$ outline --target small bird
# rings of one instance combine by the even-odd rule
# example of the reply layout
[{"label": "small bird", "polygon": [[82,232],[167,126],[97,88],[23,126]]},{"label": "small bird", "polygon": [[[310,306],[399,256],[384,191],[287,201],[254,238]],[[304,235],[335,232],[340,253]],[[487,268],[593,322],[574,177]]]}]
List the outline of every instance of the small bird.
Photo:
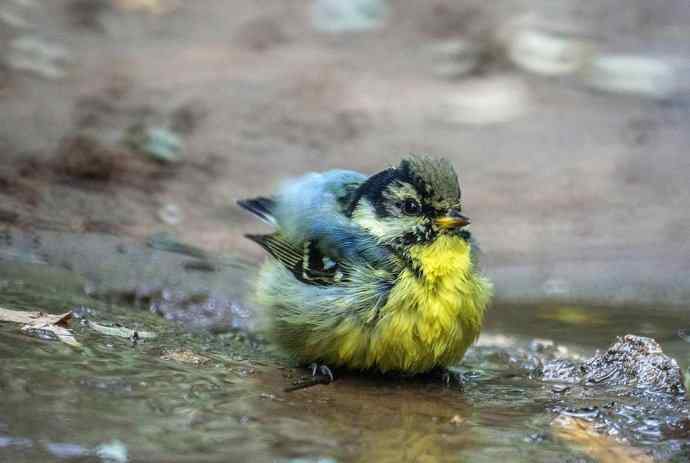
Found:
[{"label": "small bird", "polygon": [[461,191],[455,170],[448,160],[409,156],[398,165],[368,177],[354,171],[336,170],[310,174],[284,184],[275,195],[239,201],[239,205],[275,227],[275,233],[246,236],[259,244],[272,256],[260,269],[256,285],[256,301],[265,308],[269,337],[302,364],[311,364],[332,377],[329,366],[349,369],[416,374],[445,368],[458,362],[479,334],[485,310],[492,294],[492,284],[480,272],[477,265],[477,248],[468,227],[470,219],[462,213]]}]

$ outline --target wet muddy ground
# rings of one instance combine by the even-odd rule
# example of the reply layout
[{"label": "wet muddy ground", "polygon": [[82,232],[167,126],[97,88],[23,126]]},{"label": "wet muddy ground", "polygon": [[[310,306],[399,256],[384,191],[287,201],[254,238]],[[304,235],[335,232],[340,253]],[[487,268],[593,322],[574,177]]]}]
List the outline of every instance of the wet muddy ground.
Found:
[{"label": "wet muddy ground", "polygon": [[[64,261],[49,255],[30,255],[18,245],[2,247],[0,307],[56,313],[73,311],[72,329],[81,347],[29,337],[11,323],[0,323],[0,386],[4,392],[0,407],[0,454],[8,461],[184,462],[189,461],[459,461],[630,461],[686,461],[689,455],[688,407],[682,375],[690,363],[687,314],[678,308],[639,306],[598,307],[570,304],[495,305],[488,314],[486,328],[477,345],[453,371],[463,377],[462,389],[433,377],[407,378],[336,372],[337,381],[292,392],[284,389],[309,379],[309,372],[292,364],[252,330],[253,310],[236,290],[251,276],[251,264],[226,258],[224,266],[213,271],[183,270],[190,257],[127,241],[128,271],[114,263],[100,268],[84,259],[80,274],[65,269]],[[63,235],[60,248],[92,242],[98,249],[107,250],[113,238],[100,235]],[[156,334],[156,338],[134,340],[94,329],[94,324]],[[608,347],[627,332],[656,339],[661,347],[628,339],[623,347]],[[15,244],[26,238],[15,232],[8,240]]]}]

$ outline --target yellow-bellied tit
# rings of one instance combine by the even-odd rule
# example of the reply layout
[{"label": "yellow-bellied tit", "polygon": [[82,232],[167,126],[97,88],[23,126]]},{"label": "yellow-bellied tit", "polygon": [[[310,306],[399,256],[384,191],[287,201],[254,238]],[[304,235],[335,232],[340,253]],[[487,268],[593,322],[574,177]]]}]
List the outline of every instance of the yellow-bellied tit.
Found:
[{"label": "yellow-bellied tit", "polygon": [[461,191],[454,168],[447,160],[413,156],[405,159],[397,166],[368,177],[353,171],[337,170],[309,174],[283,185],[274,196],[239,201],[240,205],[276,227],[274,234],[248,236],[273,256],[261,268],[256,286],[256,299],[265,308],[270,337],[298,361],[352,369],[419,373],[456,364],[479,334],[485,309],[492,293],[492,285],[477,269],[477,249],[467,225],[471,222],[462,212]]}]

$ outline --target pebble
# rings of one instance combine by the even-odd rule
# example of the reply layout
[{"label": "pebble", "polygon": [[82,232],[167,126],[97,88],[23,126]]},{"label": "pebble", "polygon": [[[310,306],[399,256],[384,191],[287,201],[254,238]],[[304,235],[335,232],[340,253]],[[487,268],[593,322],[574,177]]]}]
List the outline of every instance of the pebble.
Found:
[{"label": "pebble", "polygon": [[570,386],[561,384],[553,384],[551,390],[555,393],[563,393],[569,390],[570,388]]},{"label": "pebble", "polygon": [[451,123],[455,123],[475,125],[483,125],[503,123],[517,118],[527,111],[529,107],[530,96],[526,85],[522,80],[514,76],[493,76],[464,81],[447,94],[439,109],[439,115],[441,119]]},{"label": "pebble", "polygon": [[315,0],[312,5],[311,15],[314,28],[320,31],[336,33],[363,31],[379,28],[383,25],[388,11],[387,4],[382,0]]},{"label": "pebble", "polygon": [[571,74],[581,69],[585,64],[593,49],[592,43],[574,37],[540,30],[536,28],[518,28],[512,35],[508,48],[508,56],[515,65],[529,72],[546,76],[555,76]]},{"label": "pebble", "polygon": [[183,142],[178,134],[164,127],[146,127],[139,125],[129,128],[126,139],[127,144],[136,150],[164,163],[174,163],[182,160],[184,147]]},{"label": "pebble", "polygon": [[657,57],[631,54],[604,54],[594,58],[583,71],[583,77],[586,84],[595,89],[615,93],[628,94],[659,99],[669,97],[677,91],[676,70],[671,62]]},{"label": "pebble", "polygon": [[169,225],[176,225],[182,222],[183,218],[183,214],[180,208],[176,204],[172,203],[166,204],[158,210],[158,218],[163,222]]}]

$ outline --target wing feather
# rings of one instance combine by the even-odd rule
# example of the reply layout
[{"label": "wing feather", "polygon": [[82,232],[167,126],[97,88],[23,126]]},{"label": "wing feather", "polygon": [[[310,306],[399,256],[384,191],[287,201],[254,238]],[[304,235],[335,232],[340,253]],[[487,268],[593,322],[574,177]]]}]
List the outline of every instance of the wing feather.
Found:
[{"label": "wing feather", "polygon": [[372,236],[351,221],[346,212],[358,198],[357,190],[366,179],[364,175],[352,171],[334,170],[322,173],[311,173],[297,179],[284,183],[276,194],[270,197],[260,197],[238,201],[239,205],[276,227],[276,232],[265,235],[247,235],[303,282],[316,285],[333,285],[348,280],[354,263],[378,268],[390,266],[390,251],[386,248],[379,247]]},{"label": "wing feather", "polygon": [[272,225],[277,225],[274,213],[276,203],[274,199],[265,197],[257,197],[238,201],[237,202],[238,205],[248,211],[256,215],[266,222]]},{"label": "wing feather", "polygon": [[297,279],[305,283],[315,285],[332,285],[343,280],[344,276],[340,265],[331,258],[324,255],[319,251],[315,242],[306,242],[301,250],[287,241],[278,233],[263,235],[244,235],[248,238],[260,245],[272,256],[294,274]]}]

